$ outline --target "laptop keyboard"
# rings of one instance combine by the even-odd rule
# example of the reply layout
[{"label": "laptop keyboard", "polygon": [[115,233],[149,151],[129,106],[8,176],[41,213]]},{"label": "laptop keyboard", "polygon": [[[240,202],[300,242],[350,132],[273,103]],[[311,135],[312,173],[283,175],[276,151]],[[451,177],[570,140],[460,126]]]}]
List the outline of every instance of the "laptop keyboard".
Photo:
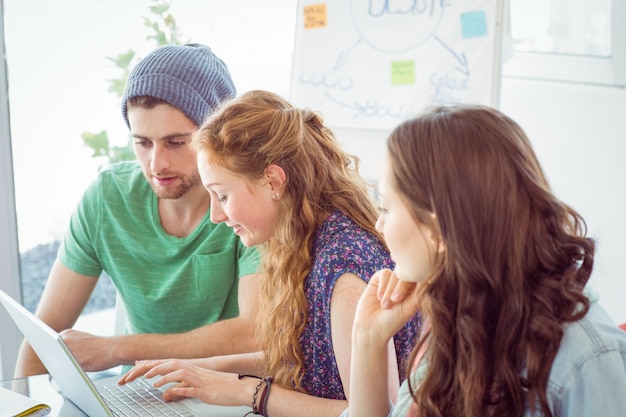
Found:
[{"label": "laptop keyboard", "polygon": [[165,402],[161,391],[157,389],[142,379],[138,379],[130,383],[123,385],[112,384],[100,386],[98,390],[115,416],[123,417],[152,416],[191,417],[195,416],[187,408],[175,402]]}]

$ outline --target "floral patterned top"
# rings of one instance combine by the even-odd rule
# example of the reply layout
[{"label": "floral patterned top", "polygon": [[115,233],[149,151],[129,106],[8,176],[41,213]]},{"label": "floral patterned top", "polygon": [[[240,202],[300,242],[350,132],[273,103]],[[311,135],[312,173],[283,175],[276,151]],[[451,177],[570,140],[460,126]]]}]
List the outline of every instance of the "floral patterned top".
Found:
[{"label": "floral patterned top", "polygon": [[[394,264],[384,245],[371,233],[362,229],[340,211],[335,211],[323,222],[314,239],[312,268],[305,285],[305,292],[309,306],[307,324],[299,340],[303,350],[304,372],[302,386],[309,394],[319,397],[333,399],[346,399],[339,373],[333,349],[331,331],[330,305],[333,288],[341,274],[354,273],[367,283],[376,271],[385,268],[393,268]],[[400,383],[405,379],[405,365],[416,338],[420,323],[419,314],[404,326],[394,338],[400,374]]]}]

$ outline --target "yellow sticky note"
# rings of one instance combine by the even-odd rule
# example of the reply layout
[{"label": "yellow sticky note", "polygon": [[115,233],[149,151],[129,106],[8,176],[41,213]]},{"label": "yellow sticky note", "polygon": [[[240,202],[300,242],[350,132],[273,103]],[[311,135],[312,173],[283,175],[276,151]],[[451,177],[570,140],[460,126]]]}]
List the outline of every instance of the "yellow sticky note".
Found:
[{"label": "yellow sticky note", "polygon": [[391,75],[392,85],[400,85],[415,84],[415,64],[413,60],[405,60],[403,61],[392,61],[391,66]]},{"label": "yellow sticky note", "polygon": [[319,4],[315,5],[310,5],[304,6],[304,29],[310,29],[327,27],[327,19],[326,4]]}]

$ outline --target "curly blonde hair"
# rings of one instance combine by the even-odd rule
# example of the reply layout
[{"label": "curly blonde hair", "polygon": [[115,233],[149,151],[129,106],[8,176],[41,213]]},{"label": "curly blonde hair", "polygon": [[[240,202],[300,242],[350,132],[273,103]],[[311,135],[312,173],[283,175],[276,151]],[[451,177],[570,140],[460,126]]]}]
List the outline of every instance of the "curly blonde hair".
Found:
[{"label": "curly blonde hair", "polygon": [[372,233],[382,241],[382,237],[375,229],[377,213],[372,201],[369,187],[358,174],[358,159],[343,152],[332,132],[324,124],[320,115],[307,109],[298,109],[279,96],[270,92],[255,90],[246,93],[222,106],[194,135],[191,147],[209,154],[212,163],[222,166],[252,182],[261,178],[270,164],[280,165],[288,177],[280,201],[282,211],[273,237],[263,244],[261,307],[258,321],[268,372],[277,382],[300,390],[304,369],[299,338],[305,326],[308,308],[304,285],[312,265],[312,244],[317,231],[324,219],[335,210],[340,210],[362,228]]}]

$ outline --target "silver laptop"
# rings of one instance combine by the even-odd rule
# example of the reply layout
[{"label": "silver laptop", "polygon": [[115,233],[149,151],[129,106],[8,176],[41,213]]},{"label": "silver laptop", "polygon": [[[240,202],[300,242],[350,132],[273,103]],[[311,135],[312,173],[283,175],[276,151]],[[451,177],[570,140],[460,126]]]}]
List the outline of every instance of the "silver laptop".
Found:
[{"label": "silver laptop", "polygon": [[224,417],[235,416],[240,417],[250,411],[250,407],[225,407],[206,404],[197,399],[188,399],[167,403],[163,401],[162,389],[154,388],[148,380],[141,378],[130,384],[121,386],[117,384],[118,377],[92,381],[81,367],[59,334],[0,289],[0,300],[14,321],[43,363],[63,394],[86,414],[90,417],[135,416],[154,415],[211,417],[216,416]]}]

